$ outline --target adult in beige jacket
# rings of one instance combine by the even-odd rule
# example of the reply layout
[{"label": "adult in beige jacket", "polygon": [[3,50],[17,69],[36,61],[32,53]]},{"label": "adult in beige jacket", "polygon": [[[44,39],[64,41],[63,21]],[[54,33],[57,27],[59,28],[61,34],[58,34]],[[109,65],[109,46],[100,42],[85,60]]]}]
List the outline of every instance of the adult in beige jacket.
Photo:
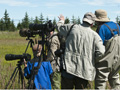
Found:
[{"label": "adult in beige jacket", "polygon": [[[85,14],[83,18],[83,23],[84,24],[80,25],[75,24],[72,29],[69,35],[66,40],[66,45],[65,49],[64,58],[63,69],[64,69],[61,74],[62,74],[61,87],[63,89],[73,89],[74,85],[75,87],[75,89],[83,89],[87,87],[88,81],[88,80],[93,81],[95,77],[96,72],[95,68],[95,64],[96,60],[104,54],[105,50],[101,39],[97,33],[91,29],[91,27],[93,24],[95,19],[95,15],[90,12],[89,12]],[[59,18],[59,22],[57,24],[57,29],[60,34],[65,36],[66,37],[72,25],[73,24],[64,24],[64,16],[61,15]]]}]

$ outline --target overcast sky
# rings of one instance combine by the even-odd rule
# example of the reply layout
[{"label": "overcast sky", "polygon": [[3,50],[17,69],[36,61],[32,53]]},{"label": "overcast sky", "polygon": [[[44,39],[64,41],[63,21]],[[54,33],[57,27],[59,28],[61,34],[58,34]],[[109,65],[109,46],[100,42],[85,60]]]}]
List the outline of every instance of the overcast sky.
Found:
[{"label": "overcast sky", "polygon": [[82,20],[83,15],[87,12],[91,12],[93,13],[98,9],[103,9],[107,11],[108,15],[108,17],[113,21],[117,21],[114,19],[118,16],[120,16],[120,0],[0,0],[0,17],[1,19],[4,15],[5,9],[6,9],[8,13],[10,18],[14,20],[15,23],[17,23],[23,19],[25,15],[25,13],[26,11],[31,19],[31,17],[35,18],[35,16],[37,16],[39,17],[42,12],[43,15],[45,19],[48,15],[49,20],[50,19],[56,18],[57,21],[58,19],[57,17],[61,14],[62,14],[66,17],[70,18],[71,19],[74,14],[75,18],[79,18],[77,17],[79,16],[82,22]]}]

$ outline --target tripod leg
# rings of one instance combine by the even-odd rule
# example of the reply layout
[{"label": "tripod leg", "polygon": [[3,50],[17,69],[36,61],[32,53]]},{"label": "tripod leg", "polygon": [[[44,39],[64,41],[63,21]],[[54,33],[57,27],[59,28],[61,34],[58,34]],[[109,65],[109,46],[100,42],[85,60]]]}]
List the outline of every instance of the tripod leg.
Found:
[{"label": "tripod leg", "polygon": [[12,87],[13,83],[15,80],[15,78],[18,72],[18,70],[17,70],[12,81],[10,88]]},{"label": "tripod leg", "polygon": [[23,88],[24,90],[25,84],[24,77],[21,67],[19,67],[19,84],[21,79],[22,90]]},{"label": "tripod leg", "polygon": [[[7,84],[6,83],[5,89],[7,89],[10,83],[10,82],[13,78],[15,74],[18,67],[16,67],[12,74],[10,79]],[[17,72],[18,72],[18,71],[17,70]]]}]

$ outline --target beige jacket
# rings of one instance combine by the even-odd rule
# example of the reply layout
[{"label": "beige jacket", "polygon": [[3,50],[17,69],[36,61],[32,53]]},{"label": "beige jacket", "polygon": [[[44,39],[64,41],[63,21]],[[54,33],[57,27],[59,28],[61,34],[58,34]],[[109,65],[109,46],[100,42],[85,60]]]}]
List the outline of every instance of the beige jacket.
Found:
[{"label": "beige jacket", "polygon": [[[96,72],[95,67],[95,57],[96,59],[100,57],[104,54],[105,50],[105,46],[104,48],[103,43],[101,39],[97,33],[90,28],[88,24],[84,24],[82,25],[74,25],[74,27],[73,27],[71,32],[70,33],[66,41],[66,47],[64,57],[64,61],[65,59],[63,66],[64,66],[63,68],[69,73],[78,77],[88,80],[92,81],[93,80],[94,80]],[[63,24],[63,21],[60,21],[58,22],[56,27],[60,34],[65,36],[65,38],[67,34],[70,29],[70,27],[73,25],[69,24]]]}]

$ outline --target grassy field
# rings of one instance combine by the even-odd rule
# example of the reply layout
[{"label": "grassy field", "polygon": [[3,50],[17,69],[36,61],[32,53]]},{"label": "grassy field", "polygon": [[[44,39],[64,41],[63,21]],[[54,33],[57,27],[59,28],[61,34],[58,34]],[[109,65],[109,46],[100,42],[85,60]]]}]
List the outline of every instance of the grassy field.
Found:
[{"label": "grassy field", "polygon": [[[4,89],[6,84],[7,84],[10,78],[10,77],[12,74],[17,64],[18,63],[16,62],[20,60],[7,61],[5,59],[5,55],[7,54],[11,54],[22,55],[25,51],[28,41],[27,39],[26,41],[26,37],[21,37],[19,36],[19,32],[17,31],[15,32],[0,32],[0,89]],[[13,89],[18,89],[22,87],[18,86],[22,84],[18,84],[18,80],[16,80],[20,78],[17,76],[16,75],[15,83],[13,83],[12,88]],[[32,55],[32,51],[30,47],[29,47],[27,51],[27,53],[28,53]],[[93,89],[94,87],[94,83],[92,82],[90,82],[91,88]],[[107,87],[108,88],[110,88],[108,84]],[[25,82],[27,81],[26,79]],[[23,69],[23,66],[22,67]]]},{"label": "grassy field", "polygon": [[[17,66],[17,62],[21,60],[6,61],[5,59],[5,55],[8,54],[22,55],[25,51],[28,41],[27,39],[26,41],[26,37],[21,37],[19,36],[19,32],[17,31],[15,32],[0,32],[0,72],[1,70],[0,77],[0,89],[4,89],[6,84],[10,78],[10,77],[12,74],[16,66]],[[12,88],[21,88],[15,83],[19,83],[17,82],[14,83]],[[30,47],[29,47],[27,51],[27,53],[31,54],[32,56],[32,51]],[[18,76],[16,76],[15,82],[16,81],[17,81],[16,79],[18,79]]]}]

